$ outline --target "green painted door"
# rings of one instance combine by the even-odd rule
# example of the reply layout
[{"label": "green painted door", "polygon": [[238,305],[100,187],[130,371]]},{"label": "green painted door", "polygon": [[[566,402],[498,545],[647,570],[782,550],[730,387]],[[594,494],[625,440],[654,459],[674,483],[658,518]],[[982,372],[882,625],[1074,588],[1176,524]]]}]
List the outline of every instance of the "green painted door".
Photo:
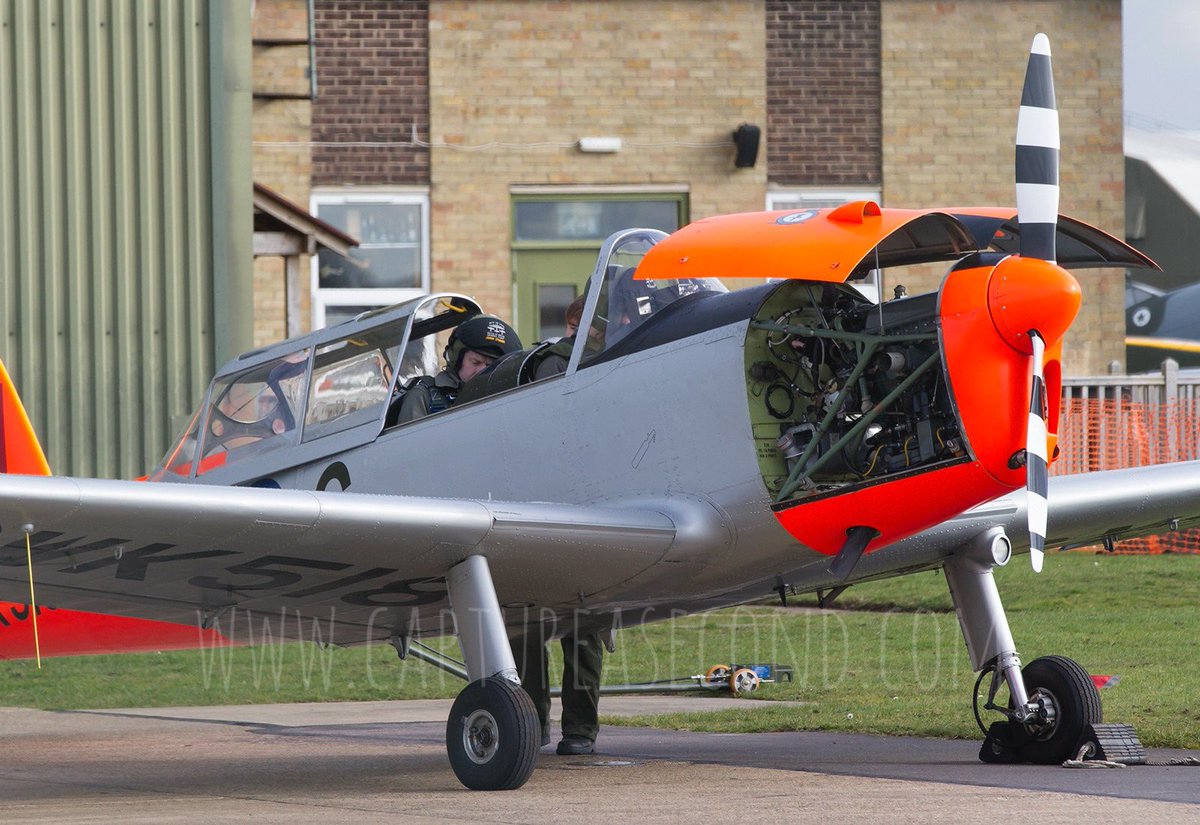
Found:
[{"label": "green painted door", "polygon": [[575,297],[583,292],[585,283],[595,267],[597,256],[604,240],[615,231],[633,227],[649,227],[671,232],[687,222],[687,197],[685,193],[588,194],[573,193],[569,195],[513,195],[512,265],[514,288],[515,325],[525,345],[563,335],[565,330],[565,311]]},{"label": "green painted door", "polygon": [[516,327],[525,345],[565,334],[565,311],[577,295],[583,292],[585,283],[594,268],[599,247],[594,247],[529,250],[514,250],[513,259],[516,288]]}]

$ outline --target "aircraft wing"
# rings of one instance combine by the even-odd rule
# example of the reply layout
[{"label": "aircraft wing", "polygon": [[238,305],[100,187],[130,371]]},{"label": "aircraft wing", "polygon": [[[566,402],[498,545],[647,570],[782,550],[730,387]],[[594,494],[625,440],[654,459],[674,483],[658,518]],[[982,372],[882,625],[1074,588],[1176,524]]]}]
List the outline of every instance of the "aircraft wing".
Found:
[{"label": "aircraft wing", "polygon": [[[1161,533],[1200,525],[1200,461],[1187,462],[1054,477],[1049,478],[1049,511],[1046,549],[1096,545],[1107,539],[1114,540]],[[1019,491],[975,507],[954,518],[868,556],[863,565],[869,573],[871,564],[894,562],[897,555],[932,560],[952,553],[962,544],[992,526],[1003,526],[1017,553],[1029,550],[1024,491]]]},{"label": "aircraft wing", "polygon": [[[1096,544],[1106,538],[1115,540],[1164,532],[1200,524],[1200,461],[1054,477],[1049,480],[1049,512],[1047,546],[1061,548]],[[1016,548],[1027,548],[1029,539],[1025,526],[1024,494],[1014,494],[1003,502],[1016,505],[1016,512],[1004,518],[1004,525]],[[985,504],[963,515],[962,520],[967,523],[994,518]]]},{"label": "aircraft wing", "polygon": [[[1054,477],[1049,478],[1049,511],[1046,549],[1099,545],[1107,538],[1113,540],[1166,533],[1171,530],[1200,526],[1200,461],[1187,462]],[[878,579],[940,567],[945,559],[992,527],[1003,527],[1016,553],[1028,553],[1029,539],[1024,491],[1017,491],[978,506],[908,538],[867,554],[855,568],[853,581]],[[780,578],[799,592],[831,592],[847,583],[829,573],[827,560],[784,572]],[[726,593],[708,602],[710,608],[767,598],[779,579],[772,579]],[[1054,575],[1052,557],[1044,575]]]},{"label": "aircraft wing", "polygon": [[280,617],[316,617],[338,627],[337,643],[351,643],[411,630],[436,635],[450,627],[444,575],[452,565],[474,553],[488,556],[501,603],[573,606],[585,595],[616,587],[662,559],[677,538],[672,518],[651,509],[440,499],[324,492],[7,475],[0,477],[0,599],[29,601],[26,524],[37,600],[41,604],[185,623],[220,623],[221,617],[244,610]]}]

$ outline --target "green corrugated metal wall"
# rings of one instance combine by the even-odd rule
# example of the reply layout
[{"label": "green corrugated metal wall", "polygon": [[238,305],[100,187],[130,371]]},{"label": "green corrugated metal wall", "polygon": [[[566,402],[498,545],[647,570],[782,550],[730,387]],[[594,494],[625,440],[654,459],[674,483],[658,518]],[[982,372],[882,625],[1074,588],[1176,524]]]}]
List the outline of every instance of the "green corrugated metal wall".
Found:
[{"label": "green corrugated metal wall", "polygon": [[[148,470],[163,453],[180,417],[192,410],[226,346],[214,340],[214,296],[229,290],[226,279],[249,279],[249,259],[244,273],[229,271],[230,233],[249,247],[250,197],[246,179],[246,208],[231,218],[225,196],[231,167],[246,176],[250,142],[245,141],[246,168],[228,162],[229,76],[223,55],[226,47],[211,49],[210,37],[230,36],[221,14],[242,3],[198,0],[0,0],[0,351],[16,383],[56,473],[130,478]],[[225,224],[235,216],[247,223],[244,233]]]}]

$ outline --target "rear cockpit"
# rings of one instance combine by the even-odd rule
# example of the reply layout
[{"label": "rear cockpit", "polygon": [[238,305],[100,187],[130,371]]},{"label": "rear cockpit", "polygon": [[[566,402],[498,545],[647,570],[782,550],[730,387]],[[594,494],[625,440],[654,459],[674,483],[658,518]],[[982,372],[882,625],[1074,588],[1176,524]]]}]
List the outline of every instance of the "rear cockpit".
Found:
[{"label": "rear cockpit", "polygon": [[438,371],[438,335],[481,311],[476,303],[460,295],[431,295],[389,308],[365,313],[348,322],[240,356],[221,369],[211,383],[203,404],[150,480],[179,480],[211,475],[225,483],[260,476],[284,466],[277,457],[283,447],[293,448],[285,462],[293,464],[373,440],[378,434],[395,388],[412,378]]}]

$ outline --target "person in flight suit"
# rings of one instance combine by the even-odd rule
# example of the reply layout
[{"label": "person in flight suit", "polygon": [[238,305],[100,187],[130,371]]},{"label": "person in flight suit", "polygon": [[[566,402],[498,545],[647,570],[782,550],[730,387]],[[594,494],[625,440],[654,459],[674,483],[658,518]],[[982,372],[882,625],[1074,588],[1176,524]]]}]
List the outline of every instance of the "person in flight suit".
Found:
[{"label": "person in flight suit", "polygon": [[[563,738],[556,748],[559,755],[577,755],[593,753],[598,730],[598,704],[602,665],[603,643],[601,635],[572,628],[561,640],[564,662],[561,698]],[[530,630],[513,641],[513,651],[522,685],[534,701],[541,725],[543,747],[550,742],[549,714],[551,703],[548,667],[547,628]],[[566,336],[537,351],[538,362],[533,371],[534,381],[565,373],[583,311],[585,295],[580,295],[566,310]]]},{"label": "person in flight suit", "polygon": [[402,423],[444,410],[452,406],[462,385],[485,370],[499,357],[522,349],[522,344],[515,330],[502,320],[491,315],[477,315],[459,324],[451,334],[444,352],[445,366],[436,376],[421,376],[410,381],[406,386],[400,400],[397,422]]},{"label": "person in flight suit", "polygon": [[586,294],[581,294],[568,306],[565,316],[566,335],[554,342],[535,351],[532,356],[536,362],[532,372],[532,380],[536,381],[564,373],[566,371],[583,311]]},{"label": "person in flight suit", "polygon": [[[599,730],[598,706],[604,644],[601,634],[581,630],[576,626],[560,639],[563,652],[562,707],[562,738],[556,750],[559,755],[581,755],[595,752],[595,741]],[[522,686],[533,700],[541,725],[543,747],[550,743],[549,715],[551,703],[548,664],[548,637],[552,628],[533,628],[513,641],[513,652]]]},{"label": "person in flight suit", "polygon": [[[586,351],[592,353],[600,351],[610,344],[622,337],[657,308],[655,283],[634,281],[634,267],[625,267],[612,278],[612,292],[608,280],[602,285],[597,308],[588,329]],[[530,355],[532,380],[537,381],[564,373],[567,368],[582,317],[588,286],[566,310],[566,336],[548,345],[543,344]]]},{"label": "person in flight suit", "polygon": [[[594,754],[598,729],[598,704],[604,640],[594,628],[581,627],[576,613],[561,640],[564,662],[562,689],[562,738],[557,747],[558,755]],[[599,351],[608,342],[618,341],[663,305],[664,297],[653,282],[635,282],[633,266],[614,274],[611,294],[608,281],[601,287],[597,309],[586,330],[588,351]],[[556,635],[555,628],[540,625],[513,639],[513,651],[522,685],[534,701],[541,724],[543,747],[550,742],[549,711],[551,706],[548,673],[548,640]],[[532,379],[537,381],[566,372],[582,319],[585,291],[567,308],[566,321],[567,336],[532,353]]]}]

